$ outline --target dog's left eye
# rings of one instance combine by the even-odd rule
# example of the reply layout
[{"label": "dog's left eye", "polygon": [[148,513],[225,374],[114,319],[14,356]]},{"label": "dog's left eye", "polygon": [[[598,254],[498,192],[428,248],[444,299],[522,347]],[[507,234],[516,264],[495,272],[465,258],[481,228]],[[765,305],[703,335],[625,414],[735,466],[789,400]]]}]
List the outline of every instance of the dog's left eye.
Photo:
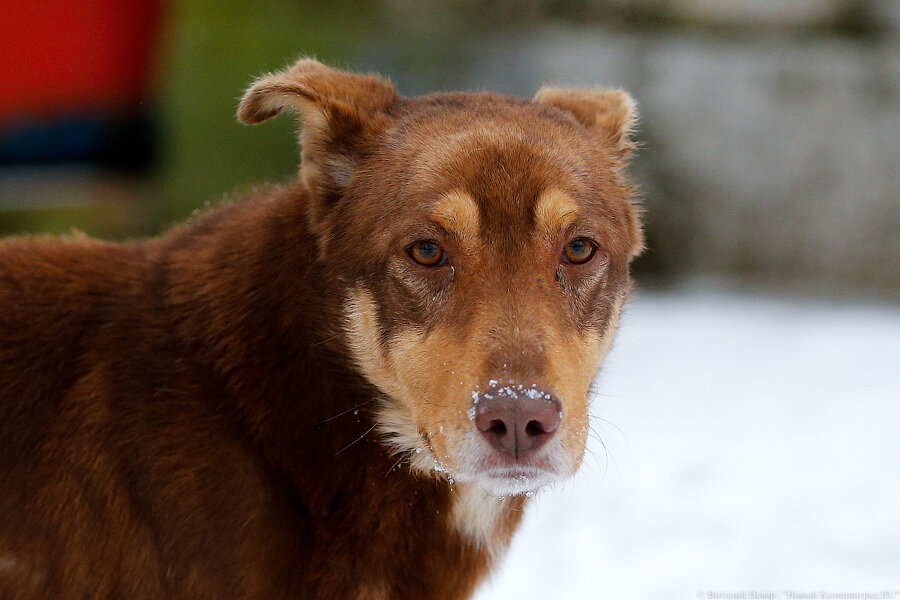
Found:
[{"label": "dog's left eye", "polygon": [[446,262],[446,255],[442,248],[434,241],[426,240],[421,240],[413,243],[407,248],[407,252],[412,259],[419,264],[428,267],[434,267],[442,265]]},{"label": "dog's left eye", "polygon": [[585,238],[577,238],[566,245],[563,252],[563,259],[567,262],[573,264],[582,264],[588,262],[593,256],[596,250],[596,245],[591,241]]}]

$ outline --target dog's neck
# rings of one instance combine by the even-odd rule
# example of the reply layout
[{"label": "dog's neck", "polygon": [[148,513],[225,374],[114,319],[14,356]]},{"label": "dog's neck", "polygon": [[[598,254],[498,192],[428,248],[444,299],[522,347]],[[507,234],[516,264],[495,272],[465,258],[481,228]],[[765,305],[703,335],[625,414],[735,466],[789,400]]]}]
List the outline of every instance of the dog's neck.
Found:
[{"label": "dog's neck", "polygon": [[[341,321],[341,285],[329,277],[316,255],[315,240],[307,228],[302,185],[295,184],[263,191],[260,198],[222,207],[178,229],[159,242],[159,262],[168,279],[167,305],[179,305],[178,315],[188,315],[172,325],[187,351],[198,358],[226,391],[220,405],[246,433],[268,465],[283,481],[318,547],[308,567],[329,571],[344,563],[349,570],[347,594],[360,594],[351,581],[384,581],[384,591],[394,597],[406,597],[401,590],[434,590],[434,598],[465,598],[506,546],[521,516],[523,498],[499,500],[473,486],[417,476],[379,441],[374,418],[380,393],[361,377],[342,346],[341,332],[332,330]],[[356,545],[347,546],[347,527],[358,532]]]}]

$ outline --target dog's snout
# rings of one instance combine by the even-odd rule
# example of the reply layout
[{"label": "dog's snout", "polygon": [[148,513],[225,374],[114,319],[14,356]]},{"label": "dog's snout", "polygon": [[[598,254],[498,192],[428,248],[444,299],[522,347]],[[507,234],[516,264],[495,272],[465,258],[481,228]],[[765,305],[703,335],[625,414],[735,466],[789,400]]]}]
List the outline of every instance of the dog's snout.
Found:
[{"label": "dog's snout", "polygon": [[475,423],[477,427],[494,448],[518,460],[524,458],[533,453],[547,441],[561,425],[562,411],[560,401],[551,394],[533,387],[519,390],[509,387],[491,390],[481,395],[475,407]]}]

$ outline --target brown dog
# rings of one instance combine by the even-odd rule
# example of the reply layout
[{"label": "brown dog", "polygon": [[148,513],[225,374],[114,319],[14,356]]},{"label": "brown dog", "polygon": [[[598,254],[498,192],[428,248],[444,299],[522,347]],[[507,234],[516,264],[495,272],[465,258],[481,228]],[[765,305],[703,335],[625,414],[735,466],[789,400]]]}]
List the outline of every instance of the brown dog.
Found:
[{"label": "brown dog", "polygon": [[631,187],[624,174],[635,115],[632,101],[624,92],[543,88],[532,102],[473,92],[406,99],[383,79],[333,70],[303,59],[287,71],[259,79],[247,92],[237,114],[244,123],[259,123],[289,108],[303,115],[301,179],[216,209],[157,239],[115,245],[89,239],[8,239],[0,244],[0,599],[70,598],[453,599],[468,597],[510,541],[529,491],[571,475],[580,465],[588,427],[588,387],[612,341],[629,286],[628,265],[643,245]]}]

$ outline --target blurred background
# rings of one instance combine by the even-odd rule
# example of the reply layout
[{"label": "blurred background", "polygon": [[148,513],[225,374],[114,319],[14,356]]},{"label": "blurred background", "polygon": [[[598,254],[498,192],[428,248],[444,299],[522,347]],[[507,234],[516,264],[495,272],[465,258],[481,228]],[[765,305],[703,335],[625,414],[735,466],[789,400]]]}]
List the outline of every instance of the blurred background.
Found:
[{"label": "blurred background", "polygon": [[129,0],[44,0],[28,3],[5,1],[0,43],[0,233],[79,230],[111,238],[155,233],[237,188],[290,176],[298,166],[295,126],[287,117],[257,128],[242,128],[233,117],[238,97],[255,75],[282,67],[303,53],[333,64],[388,74],[407,95],[459,88],[490,89],[529,98],[543,82],[624,86],[640,101],[642,150],[633,169],[645,195],[650,249],[637,265],[643,285],[668,285],[686,278],[715,277],[752,285],[838,295],[897,296],[900,285],[900,180],[897,176],[900,126],[900,4],[894,0],[403,0],[357,1],[263,0],[244,2]]},{"label": "blurred background", "polygon": [[481,597],[692,598],[703,590],[784,587],[900,588],[900,523],[897,518],[900,327],[900,3],[894,0],[387,0],[371,1],[256,0],[252,2],[108,0],[0,0],[0,234],[80,231],[112,239],[155,234],[240,187],[287,178],[297,170],[296,125],[287,117],[246,129],[233,116],[239,96],[254,77],[308,54],[333,65],[388,74],[406,95],[462,88],[487,89],[530,98],[542,83],[624,86],[639,100],[641,148],[632,171],[644,192],[649,249],[635,266],[640,289],[601,382],[591,453],[600,457],[574,485],[541,496],[510,559]]}]

